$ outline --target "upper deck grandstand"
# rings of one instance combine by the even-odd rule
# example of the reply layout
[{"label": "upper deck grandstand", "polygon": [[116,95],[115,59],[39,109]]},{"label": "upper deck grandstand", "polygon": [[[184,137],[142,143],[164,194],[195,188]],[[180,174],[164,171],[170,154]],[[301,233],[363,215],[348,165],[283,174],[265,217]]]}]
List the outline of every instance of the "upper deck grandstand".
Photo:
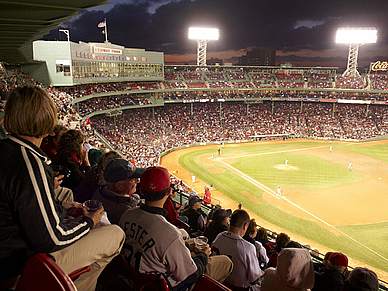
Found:
[{"label": "upper deck grandstand", "polygon": [[[109,59],[110,66],[105,66],[105,59],[99,58],[99,64],[90,65],[88,57],[74,54],[71,67],[67,62],[55,63],[60,77],[37,80],[17,70],[3,70],[1,74],[2,96],[6,97],[8,91],[27,82],[44,87],[53,98],[57,106],[60,122],[68,127],[80,129],[90,138],[93,146],[105,146],[117,150],[128,158],[133,158],[139,167],[159,165],[161,155],[174,148],[213,143],[239,143],[247,141],[270,140],[289,138],[304,138],[320,140],[361,142],[373,139],[386,139],[388,134],[388,91],[386,74],[367,74],[357,78],[341,77],[337,68],[279,67],[254,67],[208,66],[207,70],[198,70],[198,66],[165,66],[160,64],[160,54],[151,54],[141,63],[132,64],[146,52],[137,50],[140,55],[127,59]],[[25,66],[29,71],[33,72],[33,66]]]}]

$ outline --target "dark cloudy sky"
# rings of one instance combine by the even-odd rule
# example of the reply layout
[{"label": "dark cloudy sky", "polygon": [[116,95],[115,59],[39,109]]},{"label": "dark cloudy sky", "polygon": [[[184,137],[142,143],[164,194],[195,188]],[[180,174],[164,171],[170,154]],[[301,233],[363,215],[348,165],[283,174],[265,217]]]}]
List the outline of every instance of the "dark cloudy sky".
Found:
[{"label": "dark cloudy sky", "polygon": [[[188,30],[190,26],[217,28],[221,31],[219,40],[209,42],[207,50],[207,58],[220,58],[227,62],[236,62],[240,56],[253,47],[269,47],[277,50],[277,63],[289,62],[301,66],[346,66],[348,47],[343,44],[335,44],[335,32],[340,27],[375,27],[378,31],[378,40],[376,44],[366,44],[359,49],[359,65],[366,65],[376,60],[388,60],[388,0],[274,0],[110,0],[110,4],[82,11],[68,22],[61,24],[61,28],[69,29],[72,41],[100,42],[104,40],[104,36],[96,25],[106,17],[108,25],[108,37],[110,42],[128,47],[164,52],[166,64],[196,63],[196,41],[188,39]],[[57,31],[52,31],[45,39],[57,39],[61,37]]]}]

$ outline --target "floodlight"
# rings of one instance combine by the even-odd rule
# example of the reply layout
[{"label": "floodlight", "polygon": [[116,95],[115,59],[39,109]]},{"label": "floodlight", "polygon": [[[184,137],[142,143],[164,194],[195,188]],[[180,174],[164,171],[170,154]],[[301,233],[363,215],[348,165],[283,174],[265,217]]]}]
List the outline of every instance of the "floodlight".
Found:
[{"label": "floodlight", "polygon": [[341,28],[337,30],[336,41],[338,43],[344,43],[348,44],[353,43],[363,44],[368,43],[376,43],[377,41],[377,30],[373,28]]},{"label": "floodlight", "polygon": [[219,30],[214,28],[198,28],[192,27],[190,28],[189,29],[189,39],[200,40],[218,40],[219,36]]},{"label": "floodlight", "polygon": [[215,28],[198,28],[193,27],[189,28],[189,39],[193,39],[197,41],[197,65],[200,66],[206,66],[206,54],[207,42],[211,40],[218,40],[219,36],[219,30]]},{"label": "floodlight", "polygon": [[339,28],[337,32],[336,39],[336,43],[343,43],[349,45],[349,51],[347,68],[343,74],[343,76],[357,77],[361,77],[357,69],[358,50],[361,45],[369,43],[377,43],[377,30],[374,28]]}]

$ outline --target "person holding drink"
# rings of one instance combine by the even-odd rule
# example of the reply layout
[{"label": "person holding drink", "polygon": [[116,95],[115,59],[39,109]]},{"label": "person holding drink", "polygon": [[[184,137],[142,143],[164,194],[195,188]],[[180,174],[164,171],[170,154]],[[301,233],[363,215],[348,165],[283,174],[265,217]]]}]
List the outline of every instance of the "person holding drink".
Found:
[{"label": "person holding drink", "polygon": [[[43,90],[36,86],[27,85],[18,87],[10,93],[5,110],[4,126],[10,136],[6,139],[0,141],[0,151],[2,155],[0,162],[0,243],[0,278],[1,286],[9,288],[14,286],[28,258],[35,253],[49,253],[54,257],[56,262],[64,272],[69,273],[82,267],[90,266],[91,271],[83,274],[74,282],[78,290],[95,290],[98,276],[109,262],[120,252],[124,239],[124,234],[119,227],[111,225],[103,225],[99,222],[105,210],[101,207],[94,212],[90,212],[78,202],[61,202],[54,199],[54,174],[50,165],[51,161],[39,147],[44,137],[51,133],[57,121],[57,109],[51,97]],[[66,215],[65,210],[72,207],[82,210],[82,216],[79,221],[63,222]]]}]

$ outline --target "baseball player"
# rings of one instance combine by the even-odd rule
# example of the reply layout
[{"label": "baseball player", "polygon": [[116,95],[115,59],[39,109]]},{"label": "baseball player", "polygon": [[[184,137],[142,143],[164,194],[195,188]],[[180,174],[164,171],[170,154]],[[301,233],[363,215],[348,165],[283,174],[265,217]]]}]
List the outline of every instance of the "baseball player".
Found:
[{"label": "baseball player", "polygon": [[242,238],[246,232],[250,221],[249,214],[244,210],[235,210],[231,217],[229,231],[225,231],[219,234],[213,242],[212,245],[212,249],[215,253],[226,255],[232,259],[234,266],[232,273],[225,281],[225,283],[238,287],[246,288],[251,287],[253,288],[249,290],[260,290],[260,288],[257,284],[262,274],[260,268],[259,261],[257,257],[255,246]]},{"label": "baseball player", "polygon": [[285,162],[285,166],[288,166],[288,159],[286,159]]},{"label": "baseball player", "polygon": [[281,196],[282,192],[282,191],[281,187],[278,187],[277,189],[276,196]]},{"label": "baseball player", "polygon": [[333,148],[334,147],[330,146],[329,151],[331,153]]},{"label": "baseball player", "polygon": [[352,162],[349,162],[348,167],[349,171],[353,170],[352,169]]},{"label": "baseball player", "polygon": [[195,176],[196,175],[192,174],[192,183],[195,183]]}]

